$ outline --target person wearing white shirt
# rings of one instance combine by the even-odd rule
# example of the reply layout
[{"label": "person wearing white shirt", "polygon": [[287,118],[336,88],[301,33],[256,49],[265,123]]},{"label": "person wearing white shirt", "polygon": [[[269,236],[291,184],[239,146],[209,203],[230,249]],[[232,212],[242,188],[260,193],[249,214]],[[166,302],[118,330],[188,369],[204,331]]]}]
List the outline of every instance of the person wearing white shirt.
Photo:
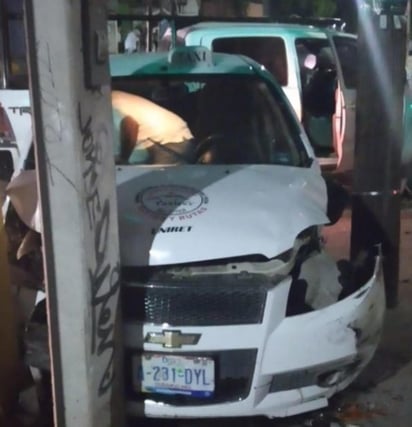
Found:
[{"label": "person wearing white shirt", "polygon": [[112,95],[112,102],[115,136],[120,145],[116,151],[122,161],[129,163],[175,163],[181,161],[191,151],[193,136],[187,124],[181,117],[169,110],[143,97],[121,91],[113,90]]},{"label": "person wearing white shirt", "polygon": [[125,39],[124,44],[124,48],[126,53],[131,53],[139,51],[140,45],[140,33],[139,29],[135,28],[133,30],[128,33]]}]

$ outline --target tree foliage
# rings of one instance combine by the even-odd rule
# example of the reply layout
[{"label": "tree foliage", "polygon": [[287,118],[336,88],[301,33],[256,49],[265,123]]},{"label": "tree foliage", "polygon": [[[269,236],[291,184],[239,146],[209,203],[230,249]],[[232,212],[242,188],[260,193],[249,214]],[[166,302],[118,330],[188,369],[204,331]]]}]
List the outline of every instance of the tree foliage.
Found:
[{"label": "tree foliage", "polygon": [[347,30],[354,32],[356,29],[357,24],[356,3],[357,0],[267,0],[271,2],[271,13],[273,17],[280,18],[295,15],[306,17],[338,17],[343,19],[347,24]]},{"label": "tree foliage", "polygon": [[313,11],[315,16],[331,17],[336,15],[336,1],[334,0],[315,0],[313,3]]},{"label": "tree foliage", "polygon": [[330,17],[335,15],[336,9],[336,0],[277,0],[273,2],[272,11],[274,15],[283,16],[297,15],[305,17],[321,16]]}]

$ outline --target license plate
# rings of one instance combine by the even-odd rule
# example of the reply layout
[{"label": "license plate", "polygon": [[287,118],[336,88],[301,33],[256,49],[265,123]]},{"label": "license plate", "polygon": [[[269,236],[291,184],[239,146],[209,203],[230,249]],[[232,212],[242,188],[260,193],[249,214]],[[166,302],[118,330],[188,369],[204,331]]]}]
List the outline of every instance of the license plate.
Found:
[{"label": "license plate", "polygon": [[177,394],[203,398],[209,398],[213,396],[214,390],[214,377],[215,371],[213,359],[202,357],[183,356],[152,354],[144,354],[143,356],[134,358],[133,376],[135,389],[144,392],[150,393]]}]

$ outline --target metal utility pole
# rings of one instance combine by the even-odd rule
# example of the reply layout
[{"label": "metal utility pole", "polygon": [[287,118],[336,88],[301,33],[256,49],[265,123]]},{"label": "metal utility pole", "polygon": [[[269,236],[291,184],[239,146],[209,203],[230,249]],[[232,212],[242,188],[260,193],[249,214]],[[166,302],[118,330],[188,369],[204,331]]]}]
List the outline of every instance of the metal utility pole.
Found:
[{"label": "metal utility pole", "polygon": [[119,258],[115,188],[115,172],[113,155],[106,13],[105,2],[98,0],[26,0],[25,9],[32,109],[34,121],[37,172],[43,222],[43,244],[45,265],[54,408],[55,427],[104,427],[125,425],[116,418],[118,413],[113,405],[113,389],[117,374],[114,370],[118,347],[115,341],[115,326],[119,287]]},{"label": "metal utility pole", "polygon": [[[366,0],[358,2],[358,74],[355,157],[354,168],[351,249],[351,257],[354,262],[360,261],[363,254],[371,250],[374,245],[381,244],[384,258],[383,263],[388,308],[397,305],[399,271],[400,197],[403,97],[405,82],[405,60],[407,36],[406,13],[407,0]],[[364,271],[358,268],[358,280],[362,280]]]}]

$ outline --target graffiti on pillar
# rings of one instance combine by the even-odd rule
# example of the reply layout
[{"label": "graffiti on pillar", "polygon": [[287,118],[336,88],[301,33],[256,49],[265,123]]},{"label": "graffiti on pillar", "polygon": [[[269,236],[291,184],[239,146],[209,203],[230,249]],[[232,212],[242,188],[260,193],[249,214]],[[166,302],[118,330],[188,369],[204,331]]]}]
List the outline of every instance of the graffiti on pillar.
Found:
[{"label": "graffiti on pillar", "polygon": [[105,123],[101,123],[96,126],[91,115],[84,116],[79,102],[78,111],[78,118],[82,139],[82,149],[84,165],[83,175],[85,188],[88,219],[93,239],[94,264],[89,270],[91,290],[92,320],[92,332],[91,351],[93,355],[105,358],[105,366],[98,385],[98,393],[100,397],[110,390],[114,377],[114,334],[117,299],[120,285],[119,273],[121,268],[117,262],[114,266],[110,258],[109,245],[109,234],[111,217],[110,202],[108,195],[103,195],[98,184],[104,174],[103,155],[103,148],[109,136]]}]

